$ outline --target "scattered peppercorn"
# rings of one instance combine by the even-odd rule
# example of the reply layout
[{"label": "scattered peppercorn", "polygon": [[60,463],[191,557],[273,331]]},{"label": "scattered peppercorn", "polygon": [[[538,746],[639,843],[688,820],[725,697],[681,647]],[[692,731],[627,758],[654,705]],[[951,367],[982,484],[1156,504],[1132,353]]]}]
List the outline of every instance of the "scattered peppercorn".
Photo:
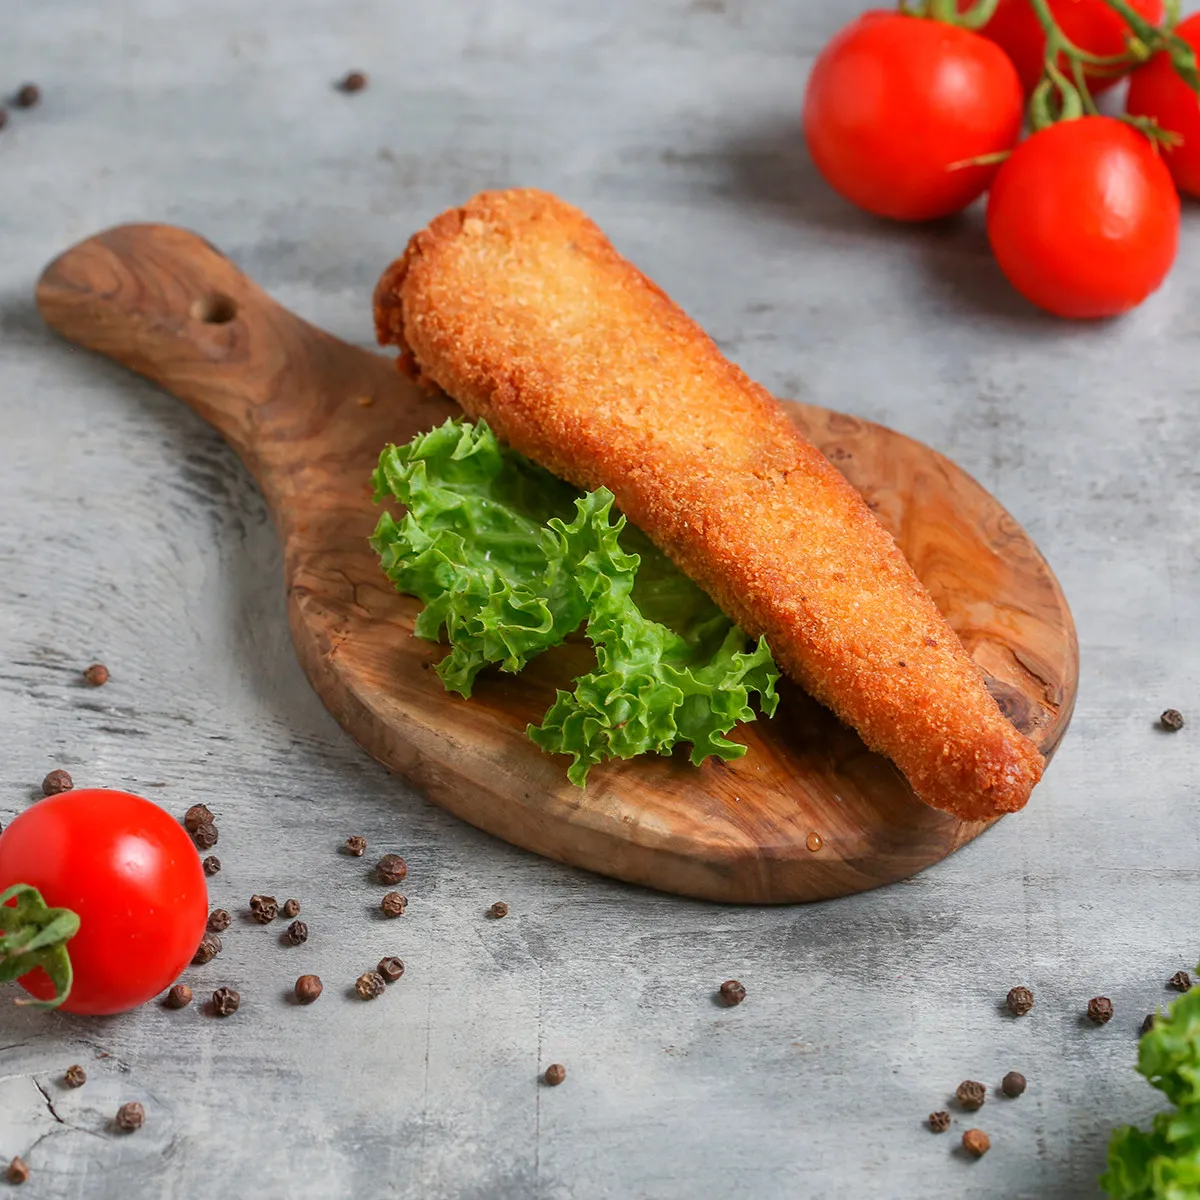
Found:
[{"label": "scattered peppercorn", "polygon": [[739,1005],[744,1001],[746,994],[744,986],[738,980],[727,980],[720,986],[719,993],[721,998],[725,1005],[731,1007]]},{"label": "scattered peppercorn", "polygon": [[495,919],[501,919],[507,916],[509,912],[509,908],[508,904],[502,901],[497,901],[491,905],[488,911],[488,917]]},{"label": "scattered peppercorn", "polygon": [[278,914],[278,904],[274,897],[255,894],[250,899],[249,906],[253,919],[260,924],[267,924],[275,920]]},{"label": "scattered peppercorn", "polygon": [[6,110],[0,107],[0,129],[3,129],[8,120],[8,115]]},{"label": "scattered peppercorn", "polygon": [[118,1109],[115,1120],[118,1129],[125,1132],[131,1132],[141,1128],[145,1121],[145,1111],[143,1105],[138,1102],[127,1102]]},{"label": "scattered peppercorn", "polygon": [[377,967],[378,973],[384,978],[387,983],[395,983],[403,976],[405,968],[403,961],[397,957],[389,956],[381,960]]},{"label": "scattered peppercorn", "polygon": [[192,837],[195,844],[199,849],[210,849],[217,844],[219,837],[218,829],[214,824],[206,822],[197,826],[192,833]]},{"label": "scattered peppercorn", "polygon": [[1030,1011],[1034,1004],[1034,994],[1028,987],[1018,986],[1011,989],[1008,993],[1006,1002],[1009,1010],[1016,1016],[1024,1016]]},{"label": "scattered peppercorn", "polygon": [[224,986],[215,990],[212,995],[212,1005],[215,1015],[222,1017],[232,1015],[237,1012],[240,1006],[240,994],[229,987]]},{"label": "scattered peppercorn", "polygon": [[295,995],[298,1002],[306,1005],[315,1002],[323,992],[323,984],[318,976],[310,974],[299,976],[295,985]]},{"label": "scattered peppercorn", "polygon": [[346,852],[355,857],[363,857],[367,846],[366,839],[360,836],[350,836],[345,843],[345,848]]},{"label": "scattered peppercorn", "polygon": [[367,85],[367,78],[364,72],[358,71],[351,71],[345,75],[338,85],[339,90],[345,93],[352,94],[364,90]]},{"label": "scattered peppercorn", "polygon": [[47,797],[65,792],[73,789],[73,780],[69,773],[62,769],[55,769],[47,774],[42,783],[42,794]]},{"label": "scattered peppercorn", "polygon": [[87,668],[83,673],[84,678],[88,684],[95,687],[99,687],[104,685],[108,682],[110,677],[108,669],[104,664],[94,663]]},{"label": "scattered peppercorn", "polygon": [[566,1069],[563,1064],[555,1063],[549,1066],[546,1070],[544,1078],[546,1083],[550,1086],[558,1086],[566,1079]]},{"label": "scattered peppercorn", "polygon": [[[6,1176],[8,1182],[15,1185],[23,1184],[29,1179],[30,1169],[23,1159],[18,1156],[12,1159],[7,1169]],[[1,127],[4,121],[0,121]]]},{"label": "scattered peppercorn", "polygon": [[382,912],[386,917],[393,918],[404,915],[407,903],[406,897],[397,892],[389,892],[383,897],[380,906]]},{"label": "scattered peppercorn", "polygon": [[1169,986],[1174,989],[1180,992],[1187,992],[1191,987],[1191,979],[1188,971],[1180,970],[1173,975],[1169,981]]},{"label": "scattered peppercorn", "polygon": [[387,885],[393,885],[401,882],[405,879],[407,872],[407,867],[404,859],[397,854],[386,854],[379,862],[376,867],[376,875],[379,881]]},{"label": "scattered peppercorn", "polygon": [[218,857],[209,855],[205,858],[202,864],[205,874],[210,877],[220,872],[221,868],[221,863]]},{"label": "scattered peppercorn", "polygon": [[18,108],[27,109],[36,106],[41,98],[40,90],[36,84],[27,83],[18,90],[14,99],[15,104]]},{"label": "scattered peppercorn", "polygon": [[190,807],[185,814],[183,821],[185,827],[190,833],[195,833],[200,826],[206,824],[214,824],[215,820],[214,815],[205,804],[197,804]]},{"label": "scattered peppercorn", "polygon": [[232,919],[228,911],[219,908],[213,910],[208,917],[207,928],[214,933],[221,933],[228,929],[231,923]]},{"label": "scattered peppercorn", "polygon": [[76,1064],[69,1067],[65,1073],[64,1077],[64,1081],[69,1088],[78,1088],[83,1086],[87,1080],[86,1072],[80,1065]]},{"label": "scattered peppercorn", "polygon": [[1177,732],[1184,726],[1185,722],[1183,715],[1177,710],[1173,709],[1167,709],[1160,715],[1160,723],[1163,729],[1172,732]]},{"label": "scattered peppercorn", "polygon": [[297,919],[289,925],[284,935],[287,942],[293,946],[297,946],[306,942],[308,938],[308,927],[306,923]]},{"label": "scattered peppercorn", "polygon": [[301,907],[299,900],[294,899],[287,899],[284,904],[281,911],[286,918],[292,919],[300,915]]},{"label": "scattered peppercorn", "polygon": [[1149,1032],[1155,1027],[1156,1017],[1155,1013],[1149,1013],[1145,1018],[1141,1026],[1141,1032],[1143,1035]]},{"label": "scattered peppercorn", "polygon": [[221,940],[216,933],[206,932],[203,937],[192,959],[194,965],[204,965],[211,961],[220,953],[223,948]]},{"label": "scattered peppercorn", "polygon": [[951,1121],[951,1114],[947,1111],[938,1111],[930,1114],[928,1120],[931,1131],[938,1133],[945,1132],[949,1128]]},{"label": "scattered peppercorn", "polygon": [[962,1135],[962,1144],[967,1153],[976,1158],[980,1158],[990,1150],[990,1140],[987,1134],[977,1129],[969,1129]]},{"label": "scattered peppercorn", "polygon": [[979,1082],[965,1079],[956,1090],[956,1097],[960,1105],[967,1111],[974,1111],[979,1109],[984,1103],[986,1099],[986,1086]]},{"label": "scattered peppercorn", "polygon": [[1087,1015],[1090,1020],[1097,1024],[1105,1024],[1113,1017],[1113,1006],[1111,1000],[1105,997],[1095,997],[1088,1002]]},{"label": "scattered peppercorn", "polygon": [[193,998],[192,990],[187,984],[176,984],[169,991],[165,1002],[168,1008],[181,1009],[188,1006]]},{"label": "scattered peppercorn", "polygon": [[1014,1098],[1018,1097],[1026,1091],[1027,1081],[1021,1073],[1014,1071],[1009,1071],[1002,1080],[1002,1090],[1007,1097]]},{"label": "scattered peppercorn", "polygon": [[360,976],[357,980],[355,985],[357,993],[362,1000],[371,1000],[383,994],[386,989],[386,983],[382,975],[375,971],[369,971]]}]

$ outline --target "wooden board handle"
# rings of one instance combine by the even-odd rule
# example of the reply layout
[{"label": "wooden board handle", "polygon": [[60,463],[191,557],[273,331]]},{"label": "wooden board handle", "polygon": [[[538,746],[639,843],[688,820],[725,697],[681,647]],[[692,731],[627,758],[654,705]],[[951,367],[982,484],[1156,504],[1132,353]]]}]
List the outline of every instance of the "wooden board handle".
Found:
[{"label": "wooden board handle", "polygon": [[40,312],[49,325],[72,342],[98,352],[150,378],[190,405],[219,430],[253,468],[263,423],[280,414],[271,408],[289,403],[288,389],[280,386],[285,377],[305,377],[305,360],[332,339],[283,309],[208,242],[192,232],[167,225],[139,224],[116,227],[79,243],[54,260],[44,271],[35,292]]}]

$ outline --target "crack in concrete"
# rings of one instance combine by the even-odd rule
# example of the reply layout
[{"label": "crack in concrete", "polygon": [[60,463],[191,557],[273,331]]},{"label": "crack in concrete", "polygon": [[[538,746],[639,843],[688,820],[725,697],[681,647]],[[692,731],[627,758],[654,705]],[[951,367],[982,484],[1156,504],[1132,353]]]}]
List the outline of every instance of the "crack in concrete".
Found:
[{"label": "crack in concrete", "polygon": [[31,1080],[45,1101],[49,1113],[58,1124],[62,1125],[66,1124],[56,1111],[50,1094],[36,1078],[32,1078]]}]

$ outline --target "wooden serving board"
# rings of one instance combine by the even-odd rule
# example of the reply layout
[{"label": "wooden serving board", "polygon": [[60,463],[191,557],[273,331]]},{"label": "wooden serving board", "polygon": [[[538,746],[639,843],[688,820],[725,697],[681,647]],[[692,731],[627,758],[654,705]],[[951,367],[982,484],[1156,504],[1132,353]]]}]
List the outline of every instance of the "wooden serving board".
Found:
[{"label": "wooden serving board", "polygon": [[[734,730],[749,752],[736,762],[691,767],[682,753],[594,767],[585,791],[567,783],[564,759],[545,756],[524,735],[527,723],[539,720],[572,668],[585,669],[591,653],[582,639],[547,653],[516,677],[487,673],[469,701],[447,693],[431,667],[443,650],[411,635],[419,603],[393,593],[366,541],[378,517],[368,480],[384,443],[405,441],[459,410],[447,398],[421,390],[399,375],[391,360],[338,341],[280,307],[214,248],[192,233],[165,225],[118,227],[71,248],[45,269],[36,296],[44,319],[64,337],[140,372],[183,400],[219,429],[257,479],[283,538],[290,621],[297,652],[312,684],[341,725],[366,750],[458,816],[510,842],[568,863],[659,889],[726,902],[797,902],[849,894],[910,876],[978,835],[987,824],[963,822],[919,803],[898,771],[799,689],[783,682],[778,715]],[[1006,713],[1050,757],[1068,726],[1077,687],[1078,659],[1072,618],[1056,578],[1022,529],[978,484],[938,452],[883,427],[816,407],[788,404],[793,419],[865,495],[981,668]]]}]

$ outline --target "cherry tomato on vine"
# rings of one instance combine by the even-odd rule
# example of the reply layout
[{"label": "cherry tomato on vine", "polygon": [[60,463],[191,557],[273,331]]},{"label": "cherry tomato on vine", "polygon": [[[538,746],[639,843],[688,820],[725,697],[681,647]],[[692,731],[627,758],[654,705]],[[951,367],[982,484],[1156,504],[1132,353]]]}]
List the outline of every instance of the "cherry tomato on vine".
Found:
[{"label": "cherry tomato on vine", "polygon": [[[1126,108],[1130,114],[1155,118],[1163,128],[1181,135],[1183,144],[1163,147],[1164,160],[1180,190],[1200,198],[1200,99],[1175,71],[1166,52],[1160,52],[1131,76]],[[1200,51],[1200,12],[1179,23],[1175,31],[1195,50]]]},{"label": "cherry tomato on vine", "polygon": [[[137,1007],[171,985],[191,960],[204,934],[208,908],[207,886],[198,854],[184,829],[165,811],[141,797],[118,791],[80,788],[42,800],[15,818],[0,836],[0,892],[19,882],[39,890],[47,906],[72,910],[80,919],[79,931],[65,944],[74,972],[74,984],[62,1009],[81,1014],[111,1014]],[[49,979],[39,967],[19,980],[29,994],[46,1001],[55,994]]]},{"label": "cherry tomato on vine", "polygon": [[[1001,47],[1014,63],[1026,94],[1032,92],[1042,76],[1046,51],[1046,37],[1030,0],[1000,0],[996,12],[980,32]],[[1127,22],[1103,0],[1049,0],[1049,8],[1062,33],[1080,49],[1097,56],[1118,56],[1125,52],[1130,31]],[[1164,14],[1163,0],[1129,0],[1130,7],[1153,24],[1160,24]],[[1119,77],[1095,69],[1085,73],[1091,92],[1097,94],[1114,85]],[[974,0],[959,0],[960,11],[966,11]],[[1061,59],[1059,64],[1070,77],[1068,65]]]},{"label": "cherry tomato on vine", "polygon": [[1148,138],[1128,124],[1111,117],[1091,116],[1052,125],[1026,139],[1001,167],[991,188],[987,210],[987,233],[997,261],[1013,286],[1033,303],[1057,315],[1073,318],[1113,317],[1137,305],[1160,286],[1176,257],[1180,221],[1180,202],[1168,170]]},{"label": "cherry tomato on vine", "polygon": [[1013,65],[994,44],[965,29],[937,21],[893,12],[869,12],[842,30],[818,57],[809,78],[803,113],[804,134],[814,162],[828,183],[847,200],[876,215],[913,222],[941,217],[963,209],[983,193],[997,169],[995,165],[955,167],[964,161],[1007,150],[1016,143],[1022,124],[1023,97]]}]

